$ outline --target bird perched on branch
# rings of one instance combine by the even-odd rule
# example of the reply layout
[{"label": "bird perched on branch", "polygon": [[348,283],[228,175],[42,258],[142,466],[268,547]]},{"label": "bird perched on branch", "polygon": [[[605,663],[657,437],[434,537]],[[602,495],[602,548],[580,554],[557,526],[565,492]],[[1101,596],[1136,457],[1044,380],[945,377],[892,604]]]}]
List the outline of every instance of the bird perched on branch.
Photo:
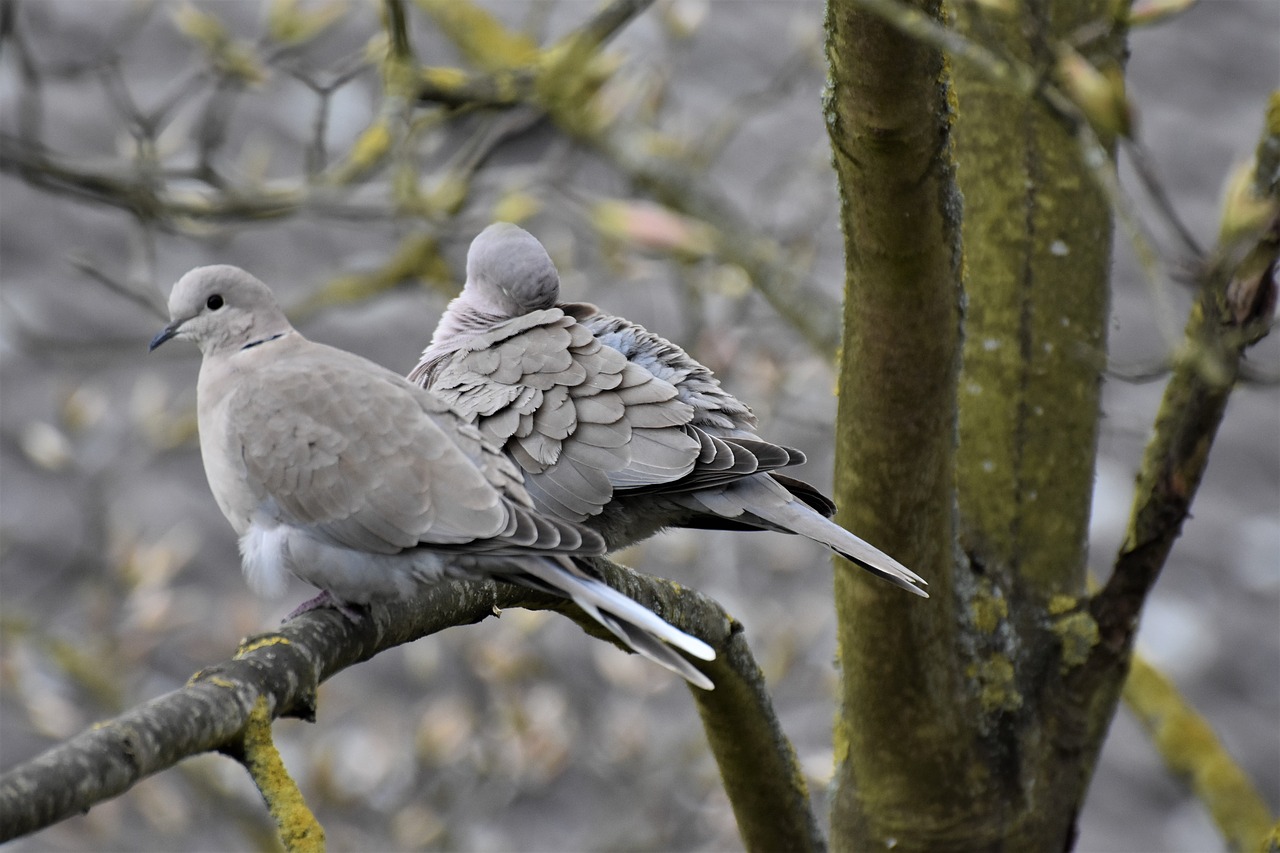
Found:
[{"label": "bird perched on branch", "polygon": [[539,511],[563,520],[585,523],[602,534],[613,551],[668,527],[780,531],[812,538],[883,579],[924,597],[923,578],[830,520],[836,506],[812,486],[778,471],[805,461],[804,453],[760,439],[751,410],[723,389],[711,371],[674,344],[621,317],[606,315],[590,304],[559,302],[559,274],[542,245],[529,233],[510,223],[493,223],[469,247],[465,288],[449,305],[409,380],[432,390],[469,418],[524,471],[526,487]]},{"label": "bird perched on branch", "polygon": [[168,304],[172,322],[151,341],[152,350],[172,338],[192,340],[203,353],[197,389],[201,451],[209,484],[219,507],[239,535],[245,575],[258,592],[280,593],[289,572],[323,590],[297,612],[330,604],[359,619],[351,606],[411,594],[416,585],[454,578],[495,578],[568,597],[631,648],[708,690],[712,683],[674,649],[708,661],[716,656],[707,644],[679,630],[595,577],[580,557],[604,552],[602,536],[575,523],[537,511],[510,459],[435,394],[362,357],[306,339],[291,326],[267,286],[240,268],[222,265],[195,268],[176,282]]}]

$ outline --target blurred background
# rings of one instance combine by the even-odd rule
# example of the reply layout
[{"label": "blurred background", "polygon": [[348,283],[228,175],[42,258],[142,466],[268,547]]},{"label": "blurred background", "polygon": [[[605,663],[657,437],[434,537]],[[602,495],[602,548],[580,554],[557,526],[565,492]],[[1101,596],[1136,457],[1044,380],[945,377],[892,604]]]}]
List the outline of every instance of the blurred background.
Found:
[{"label": "blurred background", "polygon": [[[588,124],[570,135],[533,112],[438,105],[415,111],[380,94],[380,3],[42,1],[5,3],[0,63],[0,655],[0,768],[8,769],[98,720],[182,685],[195,670],[229,656],[242,636],[271,627],[311,591],[298,584],[278,603],[255,600],[239,574],[235,537],[209,496],[195,443],[194,388],[199,353],[184,344],[147,355],[172,282],[196,264],[237,263],[271,284],[304,334],[405,372],[415,364],[447,299],[460,287],[468,241],[494,218],[519,219],[546,244],[562,273],[565,299],[596,302],[684,345],[760,415],[761,434],[809,453],[803,476],[829,490],[835,405],[830,355],[843,279],[835,187],[821,112],[823,4],[811,0],[659,1],[617,35],[596,73],[605,87]],[[737,850],[741,844],[688,692],[673,675],[586,636],[555,614],[507,611],[500,619],[430,637],[342,673],[321,688],[317,723],[277,722],[277,743],[335,849],[600,850]],[[1274,336],[1251,352],[1255,380],[1234,394],[1191,518],[1145,614],[1139,647],[1209,720],[1275,810],[1280,803],[1280,346]],[[1183,16],[1133,35],[1129,78],[1142,140],[1167,194],[1202,245],[1215,240],[1219,191],[1231,166],[1253,152],[1269,91],[1280,81],[1280,5],[1266,0],[1204,0]],[[704,590],[744,623],[821,811],[830,774],[836,681],[830,559],[820,547],[778,535],[672,531],[620,554],[621,562]],[[1105,571],[1122,537],[1134,475],[1190,298],[1175,281],[1151,286],[1118,236],[1110,360],[1091,546],[1095,571]],[[271,849],[274,830],[245,772],[231,760],[203,755],[10,850]],[[1080,822],[1082,851],[1222,850],[1210,820],[1122,708],[1114,724]],[[486,2],[484,10],[537,45],[554,42],[594,14],[592,2]],[[412,49],[428,65],[484,67],[441,21],[406,3]],[[393,154],[374,169],[360,158],[378,147],[380,127],[394,136]],[[804,307],[808,325],[782,318],[760,288],[787,294],[774,304]],[[1177,268],[1177,245],[1164,238],[1168,265]]]}]

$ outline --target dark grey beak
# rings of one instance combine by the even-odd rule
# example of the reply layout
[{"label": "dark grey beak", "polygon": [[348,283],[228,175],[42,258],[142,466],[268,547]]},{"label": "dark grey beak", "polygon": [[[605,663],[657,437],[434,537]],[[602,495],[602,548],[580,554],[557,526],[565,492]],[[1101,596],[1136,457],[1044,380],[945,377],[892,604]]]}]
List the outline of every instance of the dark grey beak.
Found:
[{"label": "dark grey beak", "polygon": [[181,323],[175,321],[167,326],[150,341],[148,348],[149,352],[153,351],[162,344],[176,335],[179,327]]}]

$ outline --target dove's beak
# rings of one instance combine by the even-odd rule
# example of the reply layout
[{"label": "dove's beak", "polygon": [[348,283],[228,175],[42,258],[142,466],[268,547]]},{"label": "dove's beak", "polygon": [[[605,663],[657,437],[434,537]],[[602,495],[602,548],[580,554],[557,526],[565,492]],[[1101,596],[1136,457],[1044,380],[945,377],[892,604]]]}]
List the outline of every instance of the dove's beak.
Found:
[{"label": "dove's beak", "polygon": [[181,322],[175,321],[167,326],[151,340],[148,347],[148,352],[153,351],[162,344],[175,336],[178,332]]}]

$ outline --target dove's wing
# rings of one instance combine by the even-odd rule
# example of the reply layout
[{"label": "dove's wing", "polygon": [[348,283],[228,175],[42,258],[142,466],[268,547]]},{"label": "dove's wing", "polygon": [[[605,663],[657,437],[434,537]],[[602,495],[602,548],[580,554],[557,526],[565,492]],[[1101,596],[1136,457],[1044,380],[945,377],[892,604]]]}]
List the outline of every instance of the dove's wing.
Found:
[{"label": "dove's wing", "polygon": [[485,436],[501,445],[526,474],[526,485],[541,507],[558,517],[578,521],[598,513],[618,488],[647,487],[678,480],[692,471],[704,446],[685,426],[694,412],[671,385],[630,363],[619,352],[602,345],[588,330],[558,309],[546,309],[498,323],[454,350],[424,361],[409,375],[412,381],[422,382],[459,411],[472,418]]},{"label": "dove's wing", "polygon": [[515,469],[489,444],[449,412],[446,403],[393,374],[351,354],[297,337],[285,357],[264,347],[255,369],[241,371],[223,408],[230,448],[243,459],[246,486],[254,493],[259,512],[276,513],[280,519],[315,536],[355,550],[387,554],[418,546],[473,546],[464,550],[505,551],[599,551],[592,540],[583,548],[582,534],[573,527],[536,518]]},{"label": "dove's wing", "polygon": [[[151,350],[173,338],[192,339],[204,354],[197,391],[202,456],[214,497],[241,538],[245,572],[254,586],[267,591],[279,586],[287,570],[350,603],[409,594],[415,584],[450,577],[492,577],[567,596],[631,647],[709,690],[712,683],[672,648],[712,661],[715,651],[599,581],[574,562],[578,555],[602,553],[606,544],[598,533],[537,512],[514,463],[439,397],[359,356],[308,341],[291,327],[266,285],[236,267],[219,265],[194,269],[177,282],[170,298],[171,322],[151,341]],[[435,552],[455,552],[458,558],[448,561]]]}]

